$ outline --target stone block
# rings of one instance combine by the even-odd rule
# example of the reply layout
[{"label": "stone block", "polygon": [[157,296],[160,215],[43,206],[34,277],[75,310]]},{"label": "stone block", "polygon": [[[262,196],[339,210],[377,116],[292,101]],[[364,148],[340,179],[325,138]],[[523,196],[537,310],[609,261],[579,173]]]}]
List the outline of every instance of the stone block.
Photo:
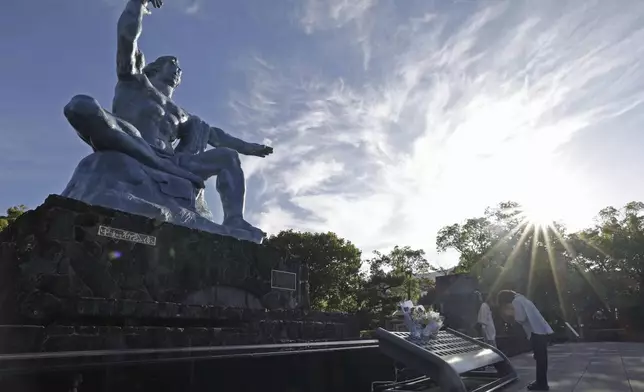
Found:
[{"label": "stone block", "polygon": [[[59,196],[50,196],[43,205],[25,214],[0,234],[0,292],[2,300],[0,322],[33,321],[55,317],[70,300],[77,300],[76,307],[79,316],[110,317],[117,313],[131,317],[176,317],[181,313],[178,308],[187,305],[265,309],[296,308],[297,292],[271,289],[271,270],[282,270],[298,273],[299,265],[268,246],[161,222],[148,218],[97,206],[91,206],[79,201]],[[115,301],[81,301],[88,297],[111,299]],[[184,318],[198,311],[190,307],[184,308]],[[136,308],[130,303],[123,300],[136,300]],[[238,317],[233,312],[225,317]]]}]

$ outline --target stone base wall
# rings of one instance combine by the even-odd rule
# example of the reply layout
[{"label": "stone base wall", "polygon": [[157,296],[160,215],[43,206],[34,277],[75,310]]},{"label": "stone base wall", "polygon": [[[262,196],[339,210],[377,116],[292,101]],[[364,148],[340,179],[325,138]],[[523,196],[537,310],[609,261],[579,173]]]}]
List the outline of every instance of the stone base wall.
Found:
[{"label": "stone base wall", "polygon": [[95,206],[58,196],[50,196],[43,205],[23,215],[0,235],[0,326],[0,352],[37,352],[102,349],[188,347],[203,345],[255,344],[356,338],[360,335],[353,316],[308,311],[297,303],[309,293],[302,293],[299,280],[293,281],[295,290],[280,290],[272,287],[271,272],[277,270],[300,274],[303,267],[271,247],[156,221],[143,217]]},{"label": "stone base wall", "polygon": [[[28,320],[41,316],[23,308],[35,302],[46,304],[69,298],[92,297],[112,299],[200,304],[273,309],[297,308],[298,291],[275,290],[271,288],[271,270],[282,270],[299,274],[300,265],[270,247],[156,221],[143,217],[95,206],[57,196],[50,196],[42,206],[25,214],[0,235],[0,283],[0,305],[3,309],[18,303],[19,309],[12,309]],[[105,235],[118,236],[119,240]]]}]

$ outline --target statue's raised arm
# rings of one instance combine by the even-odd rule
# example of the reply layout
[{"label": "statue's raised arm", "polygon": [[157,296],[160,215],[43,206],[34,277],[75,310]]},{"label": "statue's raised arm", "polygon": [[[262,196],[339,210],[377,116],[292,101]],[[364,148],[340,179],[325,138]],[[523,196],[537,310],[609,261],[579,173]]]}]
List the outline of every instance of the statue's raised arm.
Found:
[{"label": "statue's raised arm", "polygon": [[118,21],[117,30],[117,74],[120,79],[127,78],[141,73],[144,66],[144,59],[137,42],[142,32],[142,21],[143,17],[147,12],[147,4],[151,3],[153,7],[158,8],[163,4],[163,0],[128,0],[125,8]]}]

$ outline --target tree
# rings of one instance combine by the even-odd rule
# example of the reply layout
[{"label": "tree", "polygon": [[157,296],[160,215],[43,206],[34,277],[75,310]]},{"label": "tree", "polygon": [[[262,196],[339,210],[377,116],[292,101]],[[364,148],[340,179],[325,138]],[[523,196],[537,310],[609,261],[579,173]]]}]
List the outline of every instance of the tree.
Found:
[{"label": "tree", "polygon": [[607,207],[601,210],[596,218],[596,224],[592,227],[581,231],[570,236],[569,240],[575,251],[576,260],[587,272],[585,277],[593,289],[598,301],[605,310],[612,313],[615,308],[641,307],[644,300],[644,219],[644,202],[630,202],[620,209],[613,207]]},{"label": "tree", "polygon": [[437,235],[437,247],[439,251],[454,249],[460,253],[459,265],[454,271],[469,273],[477,277],[483,290],[492,293],[502,289],[513,289],[529,296],[546,312],[565,317],[570,306],[561,295],[570,290],[568,282],[570,256],[566,251],[564,236],[565,230],[561,225],[555,224],[546,227],[529,222],[523,215],[521,206],[514,202],[502,202],[498,206],[486,209],[483,216],[469,219],[462,224],[453,224],[440,229]]},{"label": "tree", "polygon": [[370,267],[370,272],[369,276],[365,278],[357,297],[359,305],[359,312],[362,316],[362,328],[372,328],[383,323],[398,308],[398,304],[404,299],[400,292],[399,287],[403,286],[405,280],[404,276],[394,274],[390,271],[386,272],[381,268],[372,264]]},{"label": "tree", "polygon": [[7,216],[0,216],[0,231],[4,230],[8,226],[12,223],[21,215],[29,209],[24,205],[20,205],[12,207],[7,209]]},{"label": "tree", "polygon": [[459,264],[455,272],[467,272],[481,260],[492,245],[496,237],[491,230],[491,223],[487,217],[474,218],[469,219],[463,224],[456,223],[442,228],[437,235],[437,247],[439,251],[444,251],[450,248],[457,250],[460,255],[459,260]]},{"label": "tree", "polygon": [[426,273],[430,271],[431,266],[425,258],[425,254],[423,250],[414,250],[408,246],[402,247],[396,246],[387,254],[383,254],[377,251],[374,252],[375,257],[370,261],[373,273],[374,268],[381,269],[385,268],[390,269],[392,276],[403,277],[403,283],[398,289],[402,295],[408,299],[417,300],[420,295],[420,279],[417,275]]},{"label": "tree", "polygon": [[267,239],[266,244],[279,249],[290,257],[308,265],[309,269],[310,301],[312,309],[328,311],[356,311],[358,304],[357,296],[362,284],[362,276],[360,272],[361,262],[361,251],[350,242],[330,232],[326,233],[318,233],[298,232],[289,229]]},{"label": "tree", "polygon": [[630,202],[621,208],[607,207],[598,212],[594,226],[569,235],[564,226],[557,223],[545,226],[534,224],[523,218],[518,203],[507,202],[486,210],[482,217],[468,219],[464,223],[447,226],[440,230],[437,236],[437,246],[439,250],[454,249],[461,253],[457,272],[468,272],[478,277],[481,285],[490,292],[507,287],[523,292],[534,299],[538,306],[548,316],[576,320],[577,316],[587,322],[595,312],[601,309],[616,320],[615,310],[620,310],[620,318],[630,319],[633,325],[644,326],[644,226],[644,202]]},{"label": "tree", "polygon": [[511,261],[515,268],[511,271],[505,271],[505,274],[518,275],[525,253],[525,249],[515,246],[520,242],[524,242],[526,238],[522,238],[522,222],[517,217],[520,206],[513,202],[504,202],[493,208],[486,208],[484,216],[467,219],[463,224],[454,223],[439,230],[436,241],[438,252],[444,251],[451,248],[459,252],[459,263],[455,269],[454,273],[471,273],[478,277],[482,284],[490,290],[495,284],[500,285],[498,279],[503,273],[503,267]]},{"label": "tree", "polygon": [[369,322],[363,325],[372,327],[376,324],[380,324],[398,309],[398,305],[402,300],[411,299],[417,302],[421,293],[421,287],[427,286],[419,274],[427,273],[432,268],[425,258],[424,250],[415,250],[407,246],[403,247],[396,246],[388,253],[374,252],[374,257],[368,261],[369,265],[369,274],[363,278],[363,283],[358,298],[361,314],[368,318]]}]

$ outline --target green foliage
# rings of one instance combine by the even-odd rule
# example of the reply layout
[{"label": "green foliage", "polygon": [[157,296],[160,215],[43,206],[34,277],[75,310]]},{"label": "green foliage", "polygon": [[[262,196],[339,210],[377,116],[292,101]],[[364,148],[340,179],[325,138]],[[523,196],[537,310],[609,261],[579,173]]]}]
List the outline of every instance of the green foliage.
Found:
[{"label": "green foliage", "polygon": [[0,231],[4,230],[8,226],[13,222],[21,215],[29,209],[24,205],[19,205],[17,206],[11,207],[7,209],[7,215],[4,216],[0,216]]},{"label": "green foliage", "polygon": [[370,259],[371,275],[379,276],[380,271],[388,270],[387,275],[400,279],[402,279],[402,283],[396,287],[392,288],[392,292],[395,296],[407,299],[417,300],[420,295],[420,279],[416,277],[419,274],[424,274],[430,271],[430,265],[425,258],[425,254],[423,250],[414,250],[407,246],[403,247],[397,246],[387,254],[383,254],[377,251],[374,252],[374,258]]},{"label": "green foliage", "polygon": [[397,304],[404,299],[396,289],[400,287],[405,283],[405,276],[397,276],[389,272],[385,272],[381,270],[372,271],[372,273],[364,279],[361,289],[357,296],[359,304],[360,312],[367,320],[364,324],[367,327],[373,328],[375,325],[379,325],[397,309]]},{"label": "green foliage", "polygon": [[525,293],[534,300],[543,310],[558,313],[561,318],[568,314],[572,304],[568,303],[562,305],[561,295],[574,289],[571,282],[577,282],[578,273],[571,263],[571,258],[566,249],[566,243],[561,232],[561,226],[543,227],[530,223],[522,217],[520,204],[512,202],[504,202],[495,207],[486,209],[484,216],[470,219],[463,224],[454,224],[441,229],[437,236],[437,248],[441,251],[452,248],[460,252],[460,260],[456,272],[470,273],[477,277],[483,290],[491,293],[504,289],[511,289]]},{"label": "green foliage", "polygon": [[356,311],[358,304],[357,296],[362,284],[362,277],[360,273],[361,261],[361,251],[350,242],[339,237],[333,233],[311,233],[288,230],[271,237],[265,243],[286,252],[293,258],[307,264],[309,268],[310,300],[312,309],[331,311]]},{"label": "green foliage", "polygon": [[[418,276],[434,269],[425,258],[424,250],[416,250],[407,246],[403,247],[396,246],[388,253],[374,252],[373,258],[369,260],[369,274],[365,277],[361,291],[358,296],[360,307],[363,313],[367,313],[380,324],[395,311],[402,300],[409,299],[418,302],[422,291],[434,293],[432,283]],[[429,295],[425,300],[433,298]]]},{"label": "green foliage", "polygon": [[463,223],[446,226],[439,231],[437,237],[437,247],[439,251],[454,249],[461,254],[456,272],[470,273],[478,278],[484,291],[494,292],[507,287],[527,294],[552,318],[570,318],[574,315],[585,318],[601,307],[611,313],[615,308],[629,308],[644,303],[644,291],[640,289],[644,282],[644,203],[632,202],[620,209],[608,206],[599,212],[595,226],[572,234],[567,234],[564,225],[554,223],[548,227],[535,226],[521,216],[521,206],[513,202],[506,202],[485,210],[484,216],[468,219]]},{"label": "green foliage", "polygon": [[626,307],[643,304],[644,294],[642,287],[644,280],[644,218],[641,214],[644,210],[644,203],[638,202],[630,202],[619,210],[613,207],[608,207],[601,210],[598,215],[594,227],[583,230],[570,236],[569,240],[575,250],[575,260],[587,272],[586,276],[596,290],[599,300],[603,302],[609,311],[617,307]]}]

